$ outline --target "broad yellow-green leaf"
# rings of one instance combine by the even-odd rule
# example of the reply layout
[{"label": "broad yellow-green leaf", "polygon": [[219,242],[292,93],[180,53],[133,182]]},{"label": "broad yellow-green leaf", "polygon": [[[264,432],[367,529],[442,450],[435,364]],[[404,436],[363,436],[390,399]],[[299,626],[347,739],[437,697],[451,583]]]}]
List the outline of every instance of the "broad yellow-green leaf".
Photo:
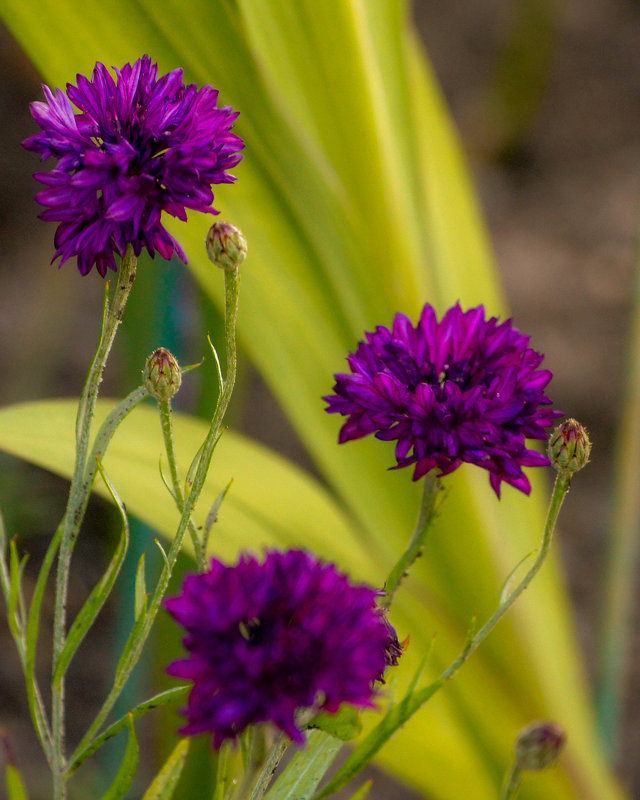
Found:
[{"label": "broad yellow-green leaf", "polygon": [[[389,323],[398,309],[414,315],[427,299],[441,310],[458,299],[465,305],[484,302],[492,313],[505,310],[461,154],[447,114],[408,20],[408,6],[400,0],[173,0],[163,2],[110,0],[88,6],[64,0],[35,3],[0,0],[3,17],[48,82],[61,85],[100,60],[119,65],[148,51],[166,69],[183,65],[188,79],[216,84],[223,98],[242,112],[236,129],[248,142],[235,187],[217,187],[216,206],[245,231],[251,252],[243,272],[240,331],[244,348],[279,400],[335,497],[322,490],[323,503],[349,515],[334,514],[335,527],[310,512],[287,486],[293,470],[260,481],[244,476],[243,441],[226,436],[216,456],[211,486],[220,490],[232,471],[236,478],[213,542],[223,555],[248,544],[289,540],[294,529],[305,529],[305,542],[375,583],[396,559],[412,526],[419,496],[406,471],[386,472],[393,459],[390,447],[371,440],[335,447],[339,421],[323,413],[321,400],[365,329]],[[508,619],[460,674],[382,750],[383,764],[433,799],[451,800],[466,796],[470,774],[478,800],[495,797],[517,730],[536,716],[555,717],[569,729],[569,747],[563,764],[523,789],[523,798],[613,798],[618,796],[595,744],[591,714],[560,572],[551,562]],[[393,620],[411,639],[407,676],[435,631],[439,633],[427,681],[461,648],[471,614],[486,617],[495,607],[503,580],[519,559],[537,545],[545,503],[545,481],[537,479],[532,499],[507,490],[500,504],[489,490],[486,475],[463,469],[449,481],[450,496],[421,561],[398,598]],[[138,452],[143,421],[139,410],[104,464],[131,509],[169,533],[158,520],[162,508],[173,520],[170,500],[153,487],[159,447],[142,462]],[[205,258],[202,243],[209,219],[196,218],[174,230],[186,248],[194,274],[215,303],[221,304],[222,282]],[[143,507],[156,490],[159,504],[151,519]],[[64,472],[58,451],[52,449],[49,466]],[[29,424],[23,409],[13,423]],[[35,445],[21,454],[36,460]],[[132,449],[118,450],[127,435]]]},{"label": "broad yellow-green leaf", "polygon": [[[203,523],[209,509],[231,478],[233,483],[221,508],[211,535],[212,550],[223,557],[233,558],[239,548],[269,545],[304,546],[353,566],[353,572],[362,578],[373,569],[372,561],[357,543],[356,526],[321,487],[302,471],[268,449],[237,435],[226,433],[217,448],[211,475],[200,500],[198,518]],[[152,402],[134,410],[119,428],[104,460],[105,468],[127,508],[165,536],[171,536],[180,518],[174,503],[160,476],[159,461],[163,453],[159,414]],[[0,410],[0,448],[69,478],[73,466],[75,401],[55,400],[7,407]],[[174,422],[177,454],[184,477],[191,459],[204,439],[208,427],[205,422],[176,413]],[[115,403],[103,400],[97,404],[96,428]],[[109,491],[99,477],[95,488],[108,499]]]}]

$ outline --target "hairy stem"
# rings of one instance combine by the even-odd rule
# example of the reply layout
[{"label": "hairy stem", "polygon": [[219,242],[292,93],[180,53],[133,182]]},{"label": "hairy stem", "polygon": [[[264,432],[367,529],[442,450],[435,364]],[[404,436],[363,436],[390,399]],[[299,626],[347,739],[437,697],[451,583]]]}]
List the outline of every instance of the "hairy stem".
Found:
[{"label": "hairy stem", "polygon": [[[163,438],[169,467],[172,492],[177,507],[180,513],[184,513],[184,496],[179,476],[175,452],[172,419],[171,399],[159,400],[159,408]],[[206,567],[206,554],[193,521],[189,520],[188,529],[194,548],[198,570],[202,572]]]},{"label": "hairy stem", "polygon": [[500,800],[514,800],[521,784],[521,772],[515,760],[514,760],[506,774],[500,797]]},{"label": "hairy stem", "polygon": [[435,471],[431,471],[424,477],[422,497],[418,517],[409,545],[391,571],[385,585],[386,595],[381,602],[382,607],[390,608],[396,591],[409,569],[421,554],[424,547],[429,527],[435,516],[436,502],[440,487],[440,481],[435,475]]},{"label": "hairy stem", "polygon": [[[56,581],[54,617],[52,675],[56,673],[57,663],[66,641],[66,608],[71,557],[80,528],[91,486],[86,476],[87,458],[98,392],[104,369],[136,275],[137,260],[130,245],[121,263],[117,277],[115,290],[111,299],[107,296],[99,344],[91,364],[79,403],[76,421],[76,452],[74,469],[65,516],[65,523],[60,545]],[[67,797],[66,786],[64,744],[64,676],[59,680],[52,683],[52,715],[54,800],[63,800]]]},{"label": "hairy stem", "polygon": [[179,525],[166,556],[166,562],[143,618],[137,622],[127,642],[123,656],[118,666],[113,686],[97,715],[76,750],[72,760],[90,743],[99,731],[118,698],[139,658],[165,594],[174,567],[206,479],[214,449],[223,431],[223,419],[229,403],[235,382],[237,364],[236,337],[239,271],[235,270],[225,271],[226,306],[225,333],[227,368],[223,389],[220,394],[208,433],[200,450],[192,486],[186,497]]},{"label": "hairy stem", "polygon": [[570,486],[571,477],[569,473],[558,473],[554,486],[545,524],[543,537],[536,561],[524,577],[507,598],[503,600],[496,611],[477,633],[469,639],[466,645],[460,654],[440,676],[440,680],[444,681],[452,678],[459,669],[490,633],[519,597],[526,589],[539,571],[548,553],[552,540],[558,516],[565,497]]}]

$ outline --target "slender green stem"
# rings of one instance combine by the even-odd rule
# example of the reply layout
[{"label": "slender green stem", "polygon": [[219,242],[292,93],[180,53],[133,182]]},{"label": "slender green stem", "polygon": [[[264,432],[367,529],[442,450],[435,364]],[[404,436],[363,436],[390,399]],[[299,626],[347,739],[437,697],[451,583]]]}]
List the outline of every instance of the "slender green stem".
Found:
[{"label": "slender green stem", "polygon": [[87,463],[84,482],[88,491],[85,497],[85,503],[87,502],[98,470],[98,464],[103,458],[109,444],[118,427],[130,412],[144,399],[149,395],[148,389],[141,385],[131,392],[112,409],[104,420],[97,433]]},{"label": "slender green stem", "polygon": [[209,430],[202,446],[191,489],[185,498],[184,507],[178,527],[166,556],[166,562],[145,613],[136,624],[127,642],[122,659],[118,666],[113,686],[97,715],[76,750],[71,760],[92,741],[117,700],[139,658],[163,599],[185,535],[204,485],[215,446],[222,433],[223,418],[228,406],[235,381],[237,363],[236,338],[239,275],[237,270],[225,271],[226,306],[225,329],[227,368],[223,390],[220,394]]},{"label": "slender green stem", "polygon": [[[169,465],[171,485],[176,506],[181,514],[184,510],[184,497],[180,480],[175,452],[172,418],[172,408],[170,398],[158,402],[166,455]],[[188,529],[194,548],[198,570],[202,573],[206,568],[206,555],[203,544],[199,537],[193,521],[189,520]]]},{"label": "slender green stem", "polygon": [[204,442],[196,470],[189,498],[196,491],[200,494],[208,472],[215,447],[223,431],[223,422],[235,384],[237,369],[236,329],[237,325],[238,309],[239,269],[224,270],[225,284],[225,331],[226,373],[224,383],[218,399],[208,434]]},{"label": "slender green stem", "polygon": [[433,470],[424,477],[421,503],[417,520],[409,545],[391,571],[385,585],[386,594],[381,603],[382,607],[389,608],[393,601],[395,593],[403,579],[412,565],[421,554],[424,547],[429,527],[435,516],[436,501],[440,488],[440,482]]},{"label": "slender green stem", "polygon": [[391,707],[383,718],[355,748],[337,772],[325,786],[313,796],[319,800],[330,796],[346,785],[370,762],[386,741],[405,723],[453,677],[464,663],[493,629],[530,583],[540,569],[547,555],[552,539],[559,512],[570,485],[570,473],[558,473],[551,498],[544,529],[543,538],[538,555],[534,564],[511,594],[501,602],[496,612],[482,628],[473,636],[469,636],[460,654],[444,671],[439,678],[426,686],[418,689],[412,686],[402,700]]},{"label": "slender green stem", "polygon": [[519,597],[526,589],[539,571],[548,553],[560,510],[570,485],[571,479],[570,473],[558,473],[555,482],[546,520],[542,542],[535,562],[518,585],[514,589],[501,603],[493,615],[476,634],[469,638],[461,653],[440,676],[440,680],[445,681],[453,677],[459,669],[490,633]]},{"label": "slender green stem", "polygon": [[159,401],[159,408],[161,420],[161,425],[165,448],[169,465],[172,488],[182,504],[183,500],[175,452],[172,417],[172,407],[170,399]]},{"label": "slender green stem", "polygon": [[[114,434],[120,424],[125,418],[149,393],[146,387],[140,386],[114,407],[104,420],[95,438],[91,452],[88,458],[82,484],[83,490],[82,496],[77,496],[80,505],[76,506],[76,513],[79,519],[83,519],[98,470],[98,466],[104,456]],[[30,656],[28,650],[27,667],[27,683],[29,691],[29,685],[35,681],[34,671],[37,630],[39,623],[39,611],[50,565],[65,529],[66,516],[60,524],[46,557],[43,567],[47,571],[43,576],[43,583],[39,596],[35,592],[30,613],[29,624],[34,630],[31,636],[32,646]],[[52,694],[55,696],[64,680],[64,670],[62,673],[54,674],[52,681]],[[39,598],[37,608],[35,601],[37,595]]]},{"label": "slender green stem", "polygon": [[513,800],[516,796],[520,786],[522,773],[515,760],[514,760],[510,766],[505,778],[500,797],[500,800]]},{"label": "slender green stem", "polygon": [[[100,339],[80,400],[76,422],[76,456],[59,555],[56,582],[54,617],[52,675],[56,671],[58,659],[65,645],[66,607],[71,557],[83,517],[83,512],[90,489],[85,478],[86,465],[92,425],[102,374],[136,276],[137,260],[130,245],[121,264],[116,280],[116,287],[110,302],[107,295]],[[52,686],[52,712],[54,800],[64,800],[67,794],[66,787],[64,745],[64,677]]]}]

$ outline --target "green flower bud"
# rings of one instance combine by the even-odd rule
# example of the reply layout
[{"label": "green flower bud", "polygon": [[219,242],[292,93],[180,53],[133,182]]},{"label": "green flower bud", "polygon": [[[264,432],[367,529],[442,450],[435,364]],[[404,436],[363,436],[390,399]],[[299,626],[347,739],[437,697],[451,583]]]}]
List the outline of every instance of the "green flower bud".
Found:
[{"label": "green flower bud", "polygon": [[566,735],[563,729],[555,723],[547,721],[539,721],[533,723],[522,730],[519,735],[515,747],[515,760],[519,770],[539,771],[555,763],[566,741]]},{"label": "green flower bud", "polygon": [[182,379],[181,369],[176,359],[170,351],[161,347],[156,350],[148,357],[142,374],[144,384],[152,396],[159,401],[168,400],[176,394],[180,387]]},{"label": "green flower bud", "polygon": [[559,425],[550,436],[548,448],[548,455],[555,469],[560,472],[577,472],[588,463],[591,450],[591,442],[585,428],[574,419],[568,419]]},{"label": "green flower bud", "polygon": [[247,243],[242,233],[231,224],[223,221],[216,221],[209,229],[206,239],[206,248],[209,259],[217,266],[224,270],[232,270],[238,268],[246,258],[247,250]]}]

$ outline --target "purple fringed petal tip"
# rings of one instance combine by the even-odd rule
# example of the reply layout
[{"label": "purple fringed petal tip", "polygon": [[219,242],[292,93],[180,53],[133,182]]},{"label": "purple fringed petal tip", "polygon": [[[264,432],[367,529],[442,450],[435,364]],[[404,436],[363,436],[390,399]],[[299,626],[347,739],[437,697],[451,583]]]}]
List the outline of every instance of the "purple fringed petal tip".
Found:
[{"label": "purple fringed petal tip", "polygon": [[180,69],[158,78],[158,67],[147,55],[115,72],[114,78],[104,64],[96,63],[91,80],[78,74],[76,85],[67,84],[66,93],[43,86],[45,100],[31,104],[31,114],[42,130],[22,143],[25,148],[41,154],[42,161],[52,156],[59,160],[51,173],[38,173],[34,177],[49,188],[39,193],[37,199],[46,209],[41,218],[59,222],[55,237],[56,252],[53,260],[60,258],[60,265],[75,256],[81,273],[86,275],[95,266],[101,275],[116,267],[115,255],[123,256],[129,243],[138,256],[145,247],[152,257],[158,252],[167,260],[175,254],[186,263],[184,251],[162,224],[162,212],[186,221],[188,209],[215,214],[212,185],[236,180],[228,171],[239,163],[244,142],[231,131],[238,114],[229,107],[217,105],[218,93],[209,86],[184,85]]},{"label": "purple fringed petal tip", "polygon": [[374,434],[379,440],[396,442],[396,468],[414,465],[414,481],[436,468],[441,476],[453,471],[466,461],[489,471],[490,484],[499,498],[502,481],[527,494],[531,487],[522,467],[548,465],[549,459],[526,447],[526,439],[547,439],[546,428],[563,414],[550,408],[551,400],[543,393],[552,376],[550,370],[539,369],[544,357],[529,347],[529,338],[514,328],[510,319],[500,323],[495,316],[487,319],[482,305],[464,312],[458,303],[439,322],[434,308],[427,303],[416,326],[405,315],[397,314],[390,329],[379,325],[347,359],[351,372],[335,374],[334,394],[325,397],[327,413],[338,413],[346,417],[339,436],[340,443]]},{"label": "purple fringed petal tip", "polygon": [[270,721],[295,741],[304,742],[304,736],[296,723],[296,711],[307,708],[334,711],[344,702],[365,708],[372,705],[376,682],[382,681],[385,667],[395,665],[402,651],[393,628],[375,602],[379,592],[363,585],[354,585],[332,565],[318,560],[304,551],[293,550],[284,552],[268,551],[263,561],[244,553],[235,566],[228,566],[213,558],[208,572],[186,577],[180,595],[165,601],[165,608],[187,632],[183,642],[189,657],[172,663],[167,670],[173,676],[193,682],[186,707],[182,712],[188,721],[181,731],[185,735],[212,733],[214,748],[236,737],[250,725]]}]

